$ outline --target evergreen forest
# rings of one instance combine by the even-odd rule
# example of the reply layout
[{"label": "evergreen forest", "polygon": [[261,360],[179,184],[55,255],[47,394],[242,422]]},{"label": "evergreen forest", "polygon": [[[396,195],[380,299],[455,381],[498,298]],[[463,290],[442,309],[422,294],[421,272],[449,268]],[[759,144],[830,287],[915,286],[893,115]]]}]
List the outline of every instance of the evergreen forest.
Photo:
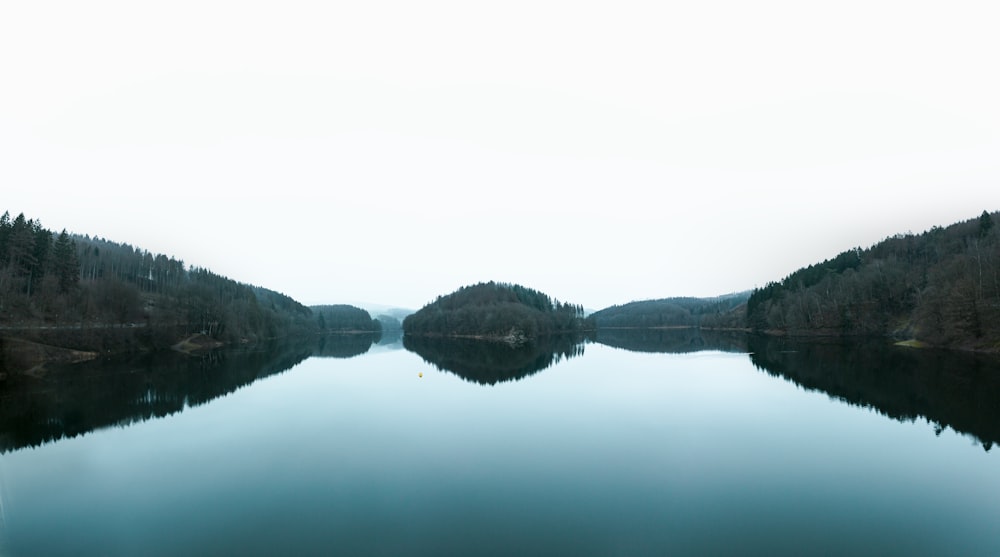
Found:
[{"label": "evergreen forest", "polygon": [[592,322],[584,318],[583,306],[560,302],[541,292],[515,284],[488,282],[463,287],[450,294],[440,297],[403,320],[403,331],[407,335],[474,337],[506,341],[516,343],[550,334],[578,332],[592,326]]},{"label": "evergreen forest", "polygon": [[591,316],[598,329],[621,328],[655,328],[678,327],[733,328],[745,328],[744,311],[750,292],[744,292],[709,299],[686,297],[639,301],[613,306],[594,312]]},{"label": "evergreen forest", "polygon": [[1000,214],[985,211],[978,217],[944,227],[936,226],[921,234],[897,234],[866,249],[854,248],[816,264],[795,271],[783,279],[748,292],[710,298],[674,298],[638,301],[603,309],[590,315],[598,329],[628,328],[647,329],[678,327],[697,327],[709,329],[735,329],[789,336],[887,337],[913,344],[971,350],[1000,352],[1000,231],[995,223]]},{"label": "evergreen forest", "polygon": [[1000,351],[1000,228],[995,223],[1000,214],[984,211],[979,217],[920,233],[897,234],[866,249],[854,248],[752,291],[711,298],[672,298],[638,301],[606,308],[587,316],[581,305],[562,302],[536,290],[516,284],[489,282],[466,286],[438,298],[401,322],[389,315],[371,316],[366,310],[346,305],[305,306],[285,294],[223,277],[203,268],[185,266],[182,260],[99,238],[53,231],[22,215],[0,215],[0,338],[0,365],[15,339],[101,353],[165,348],[194,335],[222,344],[326,333],[364,333],[380,339],[381,334],[492,339],[517,344],[548,335],[599,329],[692,327],[741,330],[793,336],[882,336],[933,346],[986,351]]},{"label": "evergreen forest", "polygon": [[373,318],[366,310],[345,304],[323,305],[311,306],[310,310],[317,316],[317,326],[321,332],[363,333],[381,333],[383,320]]},{"label": "evergreen forest", "polygon": [[886,239],[867,249],[855,249],[844,252],[833,258],[798,270],[781,280],[754,291],[746,302],[747,326],[755,331],[797,335],[861,335],[888,336],[936,346],[991,351],[1000,350],[1000,231],[995,224],[998,214],[984,211],[979,217],[945,227],[935,227],[921,234],[900,234]]},{"label": "evergreen forest", "polygon": [[0,328],[6,330],[5,336],[85,350],[112,352],[165,348],[191,335],[200,335],[221,343],[241,343],[308,334],[352,330],[372,332],[380,330],[380,323],[363,310],[349,306],[322,306],[314,311],[288,296],[262,287],[241,283],[199,267],[188,268],[181,260],[108,240],[47,230],[39,221],[4,213],[0,219]]}]

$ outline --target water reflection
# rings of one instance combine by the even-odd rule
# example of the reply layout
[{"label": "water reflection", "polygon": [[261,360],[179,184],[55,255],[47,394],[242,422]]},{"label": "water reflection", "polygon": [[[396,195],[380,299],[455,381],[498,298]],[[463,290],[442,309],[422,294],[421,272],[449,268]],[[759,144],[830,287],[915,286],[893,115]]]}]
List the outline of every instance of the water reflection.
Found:
[{"label": "water reflection", "polygon": [[790,380],[806,389],[820,391],[845,402],[872,409],[895,420],[908,421],[924,418],[933,423],[938,434],[946,427],[975,437],[987,451],[1000,439],[1000,359],[993,356],[949,351],[919,350],[897,347],[880,340],[866,341],[802,341],[780,338],[755,336],[748,339],[752,362],[760,369],[772,375]]},{"label": "water reflection", "polygon": [[403,335],[401,328],[394,328],[382,330],[381,337],[375,342],[380,346],[385,346],[397,344],[401,344]]},{"label": "water reflection", "polygon": [[319,337],[312,355],[318,357],[341,358],[350,358],[367,353],[374,344],[380,341],[380,336],[376,333],[346,333],[342,334],[327,334]]},{"label": "water reflection", "polygon": [[1000,440],[1000,358],[988,355],[938,350],[916,350],[894,346],[883,339],[790,339],[684,328],[680,329],[606,329],[597,332],[596,342],[636,352],[685,353],[709,350],[750,353],[751,360],[757,368],[810,390],[819,391],[844,402],[874,410],[885,416],[901,421],[929,420],[938,434],[947,427],[974,437],[987,451]]},{"label": "water reflection", "polygon": [[289,369],[316,352],[313,338],[294,341],[273,342],[238,350],[221,350],[192,355],[170,352],[147,353],[136,357],[94,361],[53,368],[40,375],[13,374],[4,382],[0,391],[0,453],[84,434],[90,431],[111,426],[122,426],[176,413],[188,406],[196,406],[232,392],[257,380]]},{"label": "water reflection", "polygon": [[703,330],[696,328],[672,328],[670,329],[601,329],[596,332],[595,341],[601,344],[634,352],[669,353],[686,353],[710,350],[744,353],[748,351],[746,334],[740,332]]},{"label": "water reflection", "polygon": [[[595,342],[636,352],[685,353],[706,350],[749,353],[753,365],[769,374],[900,421],[929,420],[939,432],[947,428],[972,436],[987,450],[1000,440],[1000,358],[974,354],[898,348],[881,341],[806,341],[687,329],[667,330],[602,330],[596,334]],[[188,406],[199,405],[232,392],[259,379],[287,370],[309,357],[352,358],[369,352],[375,346],[384,351],[397,345],[381,343],[375,335],[325,335],[243,349],[215,351],[193,356],[170,352],[144,355],[127,359],[95,361],[53,368],[40,375],[14,374],[0,384],[0,453],[37,445],[111,426],[122,426],[179,412]],[[435,366],[476,384],[489,385],[522,379],[565,359],[585,353],[581,337],[547,337],[518,347],[484,341],[404,337],[401,345]]]},{"label": "water reflection", "polygon": [[512,346],[504,343],[467,339],[453,339],[403,336],[403,346],[439,369],[453,373],[466,380],[484,385],[494,385],[501,382],[518,380],[538,372],[566,358],[579,356],[585,353],[581,338],[570,336],[549,336],[540,338],[519,346]]},{"label": "water reflection", "polygon": [[104,359],[70,365],[47,365],[45,371],[32,374],[11,374],[0,385],[0,453],[81,435],[100,428],[126,425],[176,413],[187,407],[200,405],[264,378],[287,370],[309,357],[350,358],[367,353],[380,339],[377,334],[329,334],[324,336],[278,340],[238,349],[211,350],[196,354],[186,354],[170,351],[147,353],[136,356]]}]

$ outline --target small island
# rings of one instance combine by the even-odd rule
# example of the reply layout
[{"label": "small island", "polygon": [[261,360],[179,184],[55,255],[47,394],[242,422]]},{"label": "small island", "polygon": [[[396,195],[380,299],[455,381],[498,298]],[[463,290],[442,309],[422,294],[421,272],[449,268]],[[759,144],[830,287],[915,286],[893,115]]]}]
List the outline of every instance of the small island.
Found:
[{"label": "small island", "polygon": [[519,345],[542,336],[554,334],[576,333],[591,328],[593,324],[584,317],[583,306],[560,302],[541,292],[515,284],[491,282],[463,287],[450,294],[441,297],[405,318],[403,328],[405,335],[438,337],[471,338],[503,342],[514,345]]}]

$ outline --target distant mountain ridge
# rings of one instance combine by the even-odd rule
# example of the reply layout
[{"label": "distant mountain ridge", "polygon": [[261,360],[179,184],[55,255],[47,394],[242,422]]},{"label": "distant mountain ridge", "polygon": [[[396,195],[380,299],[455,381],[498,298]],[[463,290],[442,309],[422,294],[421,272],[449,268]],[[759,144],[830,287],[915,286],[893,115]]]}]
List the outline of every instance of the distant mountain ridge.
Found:
[{"label": "distant mountain ridge", "polygon": [[745,328],[743,307],[750,295],[748,291],[709,298],[677,297],[652,300],[636,301],[603,309],[589,315],[598,328],[645,328],[676,327]]}]

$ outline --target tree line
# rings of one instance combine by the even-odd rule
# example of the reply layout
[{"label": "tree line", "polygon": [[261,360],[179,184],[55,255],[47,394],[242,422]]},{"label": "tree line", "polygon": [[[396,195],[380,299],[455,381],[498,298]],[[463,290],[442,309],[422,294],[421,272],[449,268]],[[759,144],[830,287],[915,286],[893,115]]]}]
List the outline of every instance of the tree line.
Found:
[{"label": "tree line", "polygon": [[[239,282],[198,267],[187,268],[181,260],[100,238],[69,234],[64,230],[57,234],[21,214],[14,218],[5,212],[0,218],[0,326],[27,330],[66,327],[92,331],[90,336],[75,334],[74,338],[87,349],[106,345],[102,337],[113,334],[109,328],[135,328],[135,342],[155,347],[168,346],[178,340],[177,335],[199,333],[224,342],[248,341],[321,332],[320,319],[312,310],[286,295],[264,288]],[[361,314],[371,330],[373,321],[366,311],[354,308]],[[334,328],[338,327],[337,320],[328,314]]]},{"label": "tree line", "polygon": [[[636,302],[607,308],[587,317],[582,306],[559,301],[522,285],[491,282],[467,286],[439,298],[405,319],[401,327],[406,334],[527,339],[549,334],[598,328],[695,326],[818,335],[890,335],[942,346],[996,350],[1000,347],[1000,230],[995,224],[998,214],[985,211],[977,218],[916,234],[895,235],[867,249],[854,248],[750,292],[710,299],[674,298]],[[299,334],[345,331],[377,331],[394,324],[388,318],[373,319],[366,311],[348,306],[325,306],[311,309],[280,293],[229,279],[202,268],[187,268],[181,260],[103,239],[47,230],[39,221],[4,213],[0,218],[0,326],[30,328],[73,325],[83,330],[130,326],[142,328],[146,343],[161,346],[180,332],[201,333],[224,342],[247,341]]]},{"label": "tree line", "polygon": [[781,332],[791,334],[886,335],[914,339],[938,346],[995,350],[1000,348],[1000,233],[994,223],[999,214],[984,211],[979,217],[944,227],[936,226],[921,234],[901,234],[886,239],[869,248],[849,250],[830,260],[798,270],[784,279],[755,290],[747,301],[747,323],[752,330]]},{"label": "tree line", "polygon": [[673,298],[639,301],[603,309],[589,316],[599,330],[618,328],[645,328],[694,327],[724,329],[740,329],[793,335],[852,336],[888,336],[904,339],[913,339],[933,346],[1000,351],[1000,229],[994,224],[999,215],[985,210],[979,217],[944,227],[936,226],[921,234],[899,234],[884,240],[867,249],[853,248],[822,262],[799,269],[783,279],[746,293],[710,298]]}]

